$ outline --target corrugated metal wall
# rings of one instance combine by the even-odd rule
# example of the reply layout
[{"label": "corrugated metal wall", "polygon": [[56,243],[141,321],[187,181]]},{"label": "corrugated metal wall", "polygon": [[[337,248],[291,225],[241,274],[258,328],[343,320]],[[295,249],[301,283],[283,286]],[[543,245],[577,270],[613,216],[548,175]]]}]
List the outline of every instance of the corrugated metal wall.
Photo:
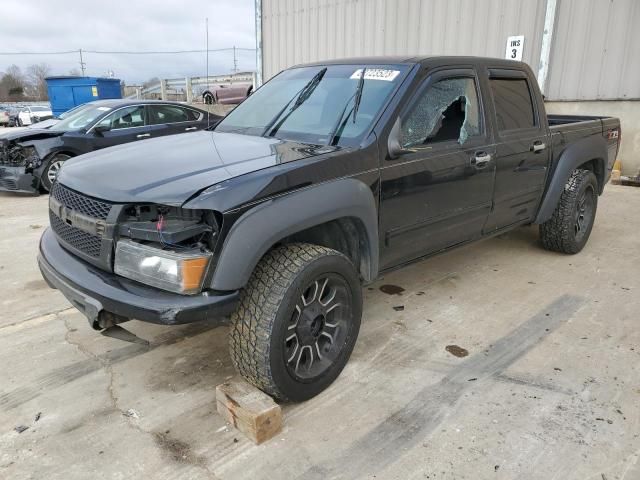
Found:
[{"label": "corrugated metal wall", "polygon": [[[523,58],[537,73],[543,32],[546,0],[262,0],[263,72],[265,80],[283,69],[296,64],[325,59],[366,55],[454,54],[504,57],[506,38],[511,35],[525,35]],[[640,99],[640,0],[558,0],[546,92],[547,99],[554,100]]]},{"label": "corrugated metal wall", "polygon": [[640,0],[559,0],[552,46],[547,98],[557,100],[634,99],[640,98]]},{"label": "corrugated metal wall", "polygon": [[504,57],[507,36],[521,34],[525,36],[523,59],[537,72],[546,4],[544,0],[272,0],[263,0],[263,72],[265,81],[284,68],[301,63],[326,59],[367,55],[422,54],[427,55],[448,54]]}]

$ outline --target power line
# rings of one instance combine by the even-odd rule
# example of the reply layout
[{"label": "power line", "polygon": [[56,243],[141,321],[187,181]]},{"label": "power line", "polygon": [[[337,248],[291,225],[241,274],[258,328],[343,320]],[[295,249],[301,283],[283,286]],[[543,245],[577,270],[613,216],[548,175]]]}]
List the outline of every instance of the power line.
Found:
[{"label": "power line", "polygon": [[72,51],[68,51],[46,52],[0,52],[0,55],[50,55],[73,54],[77,54],[79,50],[70,50]]},{"label": "power line", "polygon": [[[114,51],[90,50],[82,49],[82,53],[119,55],[145,55],[168,54],[206,53],[207,50],[198,49],[194,50],[158,51]],[[78,54],[78,50],[71,50],[69,51],[35,52],[0,52],[0,55],[51,55]],[[207,51],[211,53],[237,50],[240,51],[255,51],[255,48],[228,47],[230,48],[211,49]]]}]

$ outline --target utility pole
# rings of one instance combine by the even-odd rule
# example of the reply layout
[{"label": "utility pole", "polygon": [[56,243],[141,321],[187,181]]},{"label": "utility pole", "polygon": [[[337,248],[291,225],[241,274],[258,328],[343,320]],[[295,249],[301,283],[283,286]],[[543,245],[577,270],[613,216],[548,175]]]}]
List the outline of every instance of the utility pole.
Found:
[{"label": "utility pole", "polygon": [[86,63],[83,61],[82,50],[83,49],[79,49],[80,64],[83,78],[85,75],[85,67]]},{"label": "utility pole", "polygon": [[205,20],[206,40],[206,89],[209,90],[209,45],[208,16]]},{"label": "utility pole", "polygon": [[236,47],[234,44],[233,49],[233,64],[234,62],[233,72],[235,73],[239,72],[238,71],[237,63],[238,64],[237,58]]},{"label": "utility pole", "polygon": [[[205,29],[206,31],[206,87],[207,91],[211,91],[209,89],[209,38],[208,21],[208,17],[206,17]],[[207,107],[207,130],[210,126],[210,109],[211,108]]]}]

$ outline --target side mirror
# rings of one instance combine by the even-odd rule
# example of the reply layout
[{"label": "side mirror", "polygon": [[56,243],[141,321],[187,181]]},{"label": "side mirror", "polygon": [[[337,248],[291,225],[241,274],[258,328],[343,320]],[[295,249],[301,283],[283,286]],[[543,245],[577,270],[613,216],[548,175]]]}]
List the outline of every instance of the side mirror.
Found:
[{"label": "side mirror", "polygon": [[388,139],[388,156],[392,159],[396,159],[403,155],[410,153],[413,153],[417,150],[403,148],[401,144],[401,121],[399,116],[395,122],[390,132]]},{"label": "side mirror", "polygon": [[106,125],[98,125],[93,128],[94,133],[99,136],[103,136],[104,132],[110,131],[110,126]]}]

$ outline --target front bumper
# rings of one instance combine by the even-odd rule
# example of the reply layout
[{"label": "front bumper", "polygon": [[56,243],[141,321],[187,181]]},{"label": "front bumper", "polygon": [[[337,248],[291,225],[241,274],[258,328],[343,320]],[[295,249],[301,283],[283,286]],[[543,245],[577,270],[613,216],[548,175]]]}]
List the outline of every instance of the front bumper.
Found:
[{"label": "front bumper", "polygon": [[199,295],[187,296],[166,292],[131,281],[93,266],[79,259],[61,247],[52,231],[48,228],[41,237],[38,259],[38,263],[42,274],[49,286],[57,289],[79,310],[88,318],[90,324],[95,327],[101,315],[113,314],[130,319],[135,319],[158,324],[174,325],[221,318],[235,310],[239,297],[239,291],[229,292],[205,292]]},{"label": "front bumper", "polygon": [[10,166],[0,165],[0,191],[6,191],[28,193],[34,194],[39,193],[39,177],[35,175],[31,172],[27,173],[24,166]]}]

